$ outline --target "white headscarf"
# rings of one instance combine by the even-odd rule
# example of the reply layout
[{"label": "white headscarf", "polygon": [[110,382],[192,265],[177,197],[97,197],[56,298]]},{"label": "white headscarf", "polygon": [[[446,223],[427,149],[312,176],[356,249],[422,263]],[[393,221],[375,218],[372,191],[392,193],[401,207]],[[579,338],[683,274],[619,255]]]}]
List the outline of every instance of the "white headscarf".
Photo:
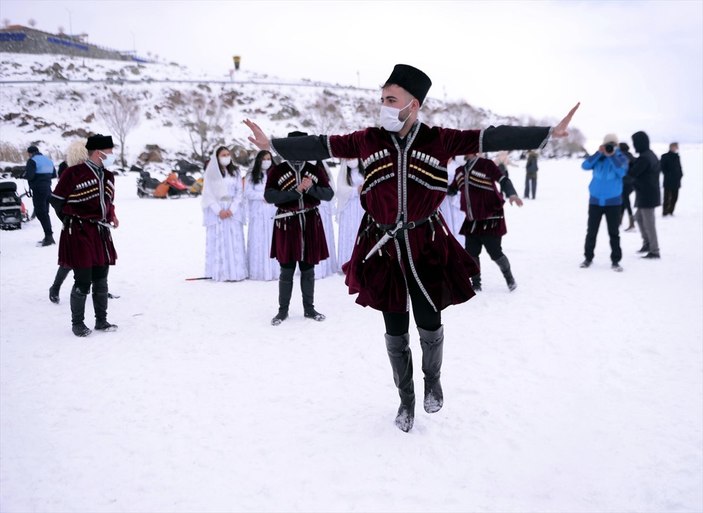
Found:
[{"label": "white headscarf", "polygon": [[223,198],[228,197],[228,190],[221,172],[216,151],[214,151],[205,170],[203,184],[201,199],[201,205],[204,210],[209,208],[213,205],[219,205]]}]

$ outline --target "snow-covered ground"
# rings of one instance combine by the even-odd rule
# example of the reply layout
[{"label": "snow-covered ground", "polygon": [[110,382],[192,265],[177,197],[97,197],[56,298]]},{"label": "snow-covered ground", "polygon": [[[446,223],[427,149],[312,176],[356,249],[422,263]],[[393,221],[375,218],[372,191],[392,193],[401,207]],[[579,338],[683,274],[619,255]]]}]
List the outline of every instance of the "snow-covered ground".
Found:
[{"label": "snow-covered ground", "polygon": [[[440,512],[699,512],[703,510],[703,259],[702,147],[682,147],[683,186],[674,218],[656,217],[662,260],[649,262],[635,254],[641,243],[638,232],[621,233],[624,273],[610,271],[606,230],[602,224],[593,267],[580,270],[586,224],[589,173],[581,171],[579,160],[541,161],[536,201],[528,200],[523,208],[507,207],[509,233],[503,242],[519,286],[510,294],[496,266],[484,257],[484,291],[468,303],[445,310],[444,409],[430,417],[419,405],[414,429],[407,435],[393,425],[398,400],[385,350],[381,314],[355,305],[338,275],[316,281],[316,307],[328,317],[323,324],[304,319],[297,283],[289,321],[276,328],[268,324],[277,307],[277,282],[220,283],[184,280],[204,275],[204,234],[198,199],[154,200],[137,198],[134,174],[117,178],[117,207],[122,226],[113,233],[120,259],[110,273],[110,290],[122,297],[110,301],[109,318],[120,330],[79,339],[70,332],[69,283],[64,284],[60,306],[48,302],[48,288],[55,274],[57,247],[35,248],[42,235],[37,220],[14,232],[0,232],[0,510],[4,512],[126,512],[335,511]],[[410,339],[416,362],[415,389],[422,390],[417,333],[413,328]],[[523,187],[524,163],[510,172],[519,192]]]}]

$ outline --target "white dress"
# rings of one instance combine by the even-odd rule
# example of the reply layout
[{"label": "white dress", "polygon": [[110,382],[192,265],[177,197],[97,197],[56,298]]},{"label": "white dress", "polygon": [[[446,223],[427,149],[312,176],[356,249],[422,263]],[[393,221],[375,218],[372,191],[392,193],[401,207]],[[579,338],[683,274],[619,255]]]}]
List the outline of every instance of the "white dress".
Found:
[{"label": "white dress", "polygon": [[245,187],[245,197],[247,201],[248,212],[247,245],[247,256],[249,279],[265,281],[278,280],[280,273],[280,265],[276,259],[270,257],[271,246],[274,222],[273,218],[277,209],[275,205],[267,203],[264,199],[265,183],[265,177],[260,184],[253,184],[249,174]]},{"label": "white dress", "polygon": [[[223,179],[227,194],[218,201],[203,209],[204,224],[206,228],[206,244],[205,275],[216,281],[239,281],[247,278],[246,253],[243,226],[245,220],[244,205],[241,178],[227,175]],[[226,219],[220,219],[218,214],[221,209],[230,209],[234,215]]]},{"label": "white dress", "polygon": [[[465,237],[459,234],[465,215],[460,208],[460,192],[453,196],[447,195],[440,205],[440,211],[454,237],[458,240],[462,247],[465,247]],[[448,179],[449,185],[453,182],[456,168],[463,164],[463,161],[450,160],[447,167]]]},{"label": "white dress", "polygon": [[364,182],[364,178],[357,168],[352,170],[351,175],[352,186],[347,185],[346,175],[338,177],[338,189],[337,218],[339,226],[338,249],[338,260],[341,265],[349,261],[355,244],[358,230],[363,217],[364,213],[360,200],[359,188]]},{"label": "white dress", "polygon": [[332,201],[321,201],[318,207],[319,212],[322,221],[329,254],[328,258],[318,263],[315,267],[315,279],[324,278],[340,271],[340,268],[336,256],[335,232],[332,212],[333,197]]}]

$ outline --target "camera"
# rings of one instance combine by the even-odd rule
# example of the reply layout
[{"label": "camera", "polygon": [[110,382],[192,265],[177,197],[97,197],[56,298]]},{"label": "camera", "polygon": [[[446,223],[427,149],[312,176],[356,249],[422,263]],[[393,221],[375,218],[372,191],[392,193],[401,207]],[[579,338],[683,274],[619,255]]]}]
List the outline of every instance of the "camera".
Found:
[{"label": "camera", "polygon": [[615,146],[613,143],[606,143],[604,146],[606,153],[610,154],[614,152]]}]

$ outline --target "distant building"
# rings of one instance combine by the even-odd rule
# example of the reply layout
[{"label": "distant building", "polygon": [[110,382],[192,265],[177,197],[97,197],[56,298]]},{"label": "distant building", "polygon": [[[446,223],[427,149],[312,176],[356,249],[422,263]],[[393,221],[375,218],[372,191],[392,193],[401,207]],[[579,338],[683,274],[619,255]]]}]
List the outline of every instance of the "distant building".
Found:
[{"label": "distant building", "polygon": [[98,59],[119,60],[142,62],[149,62],[145,59],[138,58],[133,52],[122,52],[112,49],[104,48],[84,41],[85,34],[74,36],[63,34],[53,34],[20,25],[11,25],[5,28],[0,29],[0,53],[52,54],[58,54]]}]

